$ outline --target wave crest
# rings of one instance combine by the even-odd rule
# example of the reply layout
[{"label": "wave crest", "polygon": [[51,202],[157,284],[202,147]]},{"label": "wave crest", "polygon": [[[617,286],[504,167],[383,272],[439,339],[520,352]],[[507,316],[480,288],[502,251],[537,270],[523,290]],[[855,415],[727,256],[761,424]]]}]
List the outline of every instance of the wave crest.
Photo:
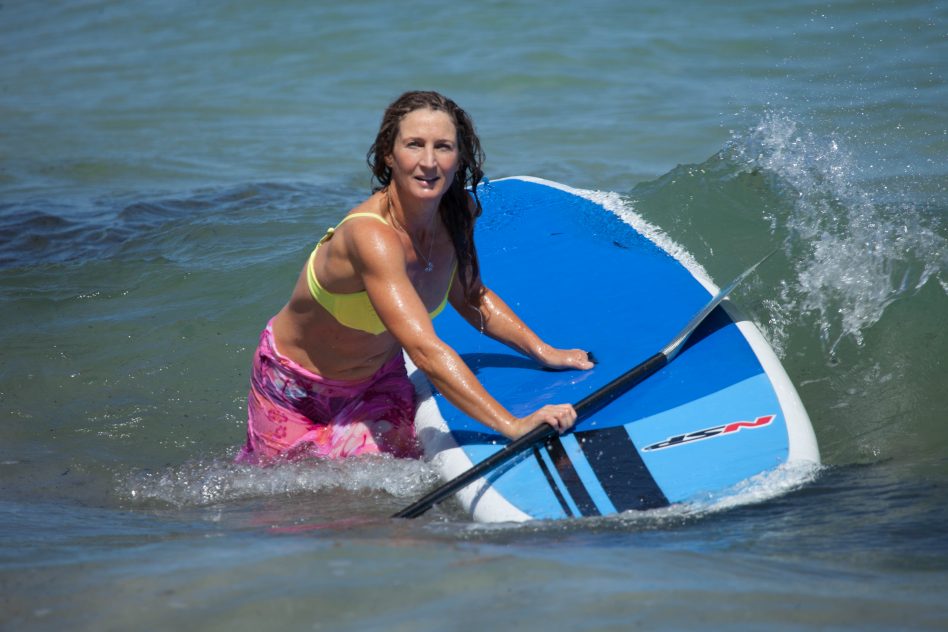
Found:
[{"label": "wave crest", "polygon": [[850,338],[861,347],[864,331],[880,320],[885,309],[895,301],[920,289],[934,277],[944,289],[948,289],[942,275],[948,261],[948,249],[936,218],[911,201],[885,202],[859,178],[859,168],[839,136],[821,137],[804,129],[788,114],[771,111],[753,128],[734,135],[722,156],[747,171],[768,173],[771,185],[788,206],[769,214],[772,234],[784,233],[784,251],[792,262],[794,279],[782,281],[778,297],[770,306],[771,314],[813,314],[820,326],[820,336],[832,356],[842,340]]}]

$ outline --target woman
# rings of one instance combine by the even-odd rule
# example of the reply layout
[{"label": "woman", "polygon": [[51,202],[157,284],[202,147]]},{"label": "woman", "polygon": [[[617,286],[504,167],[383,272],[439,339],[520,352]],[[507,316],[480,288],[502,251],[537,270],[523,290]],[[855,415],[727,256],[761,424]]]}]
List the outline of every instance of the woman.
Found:
[{"label": "woman", "polygon": [[404,457],[420,456],[414,430],[414,391],[404,369],[403,350],[443,395],[469,416],[513,439],[544,422],[562,432],[572,427],[577,415],[570,404],[549,405],[518,419],[488,394],[458,355],[436,335],[431,321],[449,302],[473,326],[550,368],[591,369],[586,351],[551,348],[530,330],[497,295],[483,285],[473,241],[474,221],[482,210],[475,190],[482,177],[483,154],[471,120],[454,102],[434,92],[412,92],[402,95],[387,110],[367,160],[380,187],[320,240],[303,269],[289,301],[264,329],[254,359],[248,407],[248,440],[238,459],[247,462],[304,456],[337,457],[385,452]]}]

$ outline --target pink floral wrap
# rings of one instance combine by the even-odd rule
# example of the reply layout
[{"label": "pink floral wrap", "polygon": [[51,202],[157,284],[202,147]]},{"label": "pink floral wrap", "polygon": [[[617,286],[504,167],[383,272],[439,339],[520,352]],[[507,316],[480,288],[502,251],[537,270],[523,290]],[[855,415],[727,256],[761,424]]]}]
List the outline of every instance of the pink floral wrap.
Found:
[{"label": "pink floral wrap", "polygon": [[267,323],[254,356],[248,402],[248,424],[247,441],[235,460],[244,463],[263,463],[279,459],[295,459],[307,457],[338,458],[367,454],[388,453],[398,457],[418,458],[421,454],[414,429],[415,397],[414,389],[407,375],[402,354],[398,354],[367,379],[355,381],[327,379],[306,369],[278,352],[273,341],[272,323]]}]

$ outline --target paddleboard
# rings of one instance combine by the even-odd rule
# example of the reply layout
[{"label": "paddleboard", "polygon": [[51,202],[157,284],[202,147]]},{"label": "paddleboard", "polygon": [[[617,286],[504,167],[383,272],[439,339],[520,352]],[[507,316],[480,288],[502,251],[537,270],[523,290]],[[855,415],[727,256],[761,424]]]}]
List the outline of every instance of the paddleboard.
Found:
[{"label": "paddleboard", "polygon": [[[778,358],[756,327],[727,300],[706,319],[673,362],[576,425],[575,429],[527,452],[467,486],[456,495],[475,520],[486,522],[573,518],[652,509],[713,496],[790,462],[819,463],[819,451],[808,415]],[[515,415],[523,416],[549,403],[575,403],[662,349],[718,290],[691,256],[623,206],[616,196],[579,190],[537,178],[517,177],[483,183],[478,191],[484,210],[475,235],[484,281],[542,338],[554,346],[592,350],[599,363],[590,371],[550,371],[475,330],[451,309],[434,321],[438,334],[460,354],[488,391]],[[426,455],[447,482],[505,446],[509,440],[462,413],[429,385],[408,361],[418,395],[416,427]]]}]

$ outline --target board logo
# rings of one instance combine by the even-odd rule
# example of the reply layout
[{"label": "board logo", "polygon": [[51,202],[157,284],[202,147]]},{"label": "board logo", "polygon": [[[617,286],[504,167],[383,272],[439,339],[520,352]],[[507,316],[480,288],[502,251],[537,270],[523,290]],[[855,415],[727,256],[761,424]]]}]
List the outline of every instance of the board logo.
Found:
[{"label": "board logo", "polygon": [[757,417],[754,421],[738,421],[685,434],[672,436],[660,442],[644,447],[642,451],[655,451],[679,446],[685,444],[708,439],[737,432],[743,429],[755,429],[768,426],[777,415],[771,414]]}]

